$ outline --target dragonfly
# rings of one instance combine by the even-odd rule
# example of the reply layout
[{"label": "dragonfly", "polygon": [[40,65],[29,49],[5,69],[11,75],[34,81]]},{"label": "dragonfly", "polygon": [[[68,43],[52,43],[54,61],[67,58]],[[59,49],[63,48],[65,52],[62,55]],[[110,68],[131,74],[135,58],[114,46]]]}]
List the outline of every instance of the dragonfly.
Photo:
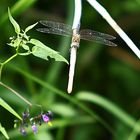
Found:
[{"label": "dragonfly", "polygon": [[47,28],[39,28],[36,30],[43,33],[54,34],[68,37],[72,37],[70,53],[70,63],[69,74],[68,85],[67,89],[68,93],[70,93],[72,92],[73,84],[74,75],[76,59],[77,50],[79,47],[81,38],[83,40],[85,40],[95,42],[106,45],[111,46],[117,46],[116,44],[111,41],[117,38],[111,35],[107,34],[92,30],[88,29],[81,29],[80,32],[78,28],[74,29],[72,29],[72,26],[66,24],[53,21],[41,20],[42,21],[38,21]]}]

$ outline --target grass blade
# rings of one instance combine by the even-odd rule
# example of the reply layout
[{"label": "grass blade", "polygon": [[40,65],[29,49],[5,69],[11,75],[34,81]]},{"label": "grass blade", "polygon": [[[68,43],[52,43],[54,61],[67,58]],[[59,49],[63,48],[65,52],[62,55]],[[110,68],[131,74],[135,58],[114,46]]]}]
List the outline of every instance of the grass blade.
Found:
[{"label": "grass blade", "polygon": [[[80,92],[75,96],[79,99],[85,101],[91,102],[98,105],[108,111],[120,120],[127,125],[132,128],[134,128],[136,123],[136,120],[133,118],[123,110],[112,102],[103,97],[101,97],[101,96],[94,93],[83,91],[84,92]],[[140,132],[140,127],[137,127],[136,130],[138,132]]]},{"label": "grass blade", "polygon": [[7,140],[8,138],[9,140],[9,137],[4,127],[3,128],[0,122],[0,130]]},{"label": "grass blade", "polygon": [[0,105],[3,107],[15,116],[19,119],[22,120],[20,116],[6,103],[1,97],[0,100]]}]

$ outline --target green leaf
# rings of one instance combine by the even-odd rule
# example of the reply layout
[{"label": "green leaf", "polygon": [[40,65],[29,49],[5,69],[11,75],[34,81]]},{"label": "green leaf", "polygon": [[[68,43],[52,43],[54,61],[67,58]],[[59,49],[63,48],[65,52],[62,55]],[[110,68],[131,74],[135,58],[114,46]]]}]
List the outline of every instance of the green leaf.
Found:
[{"label": "green leaf", "polygon": [[71,108],[73,107],[67,104],[61,103],[56,103],[52,105],[51,104],[51,109],[52,111],[65,117],[70,117],[78,115],[77,114],[75,109],[73,108]]},{"label": "green leaf", "polygon": [[34,24],[29,26],[25,29],[25,33],[32,29],[33,28],[38,24],[38,22]]},{"label": "green leaf", "polygon": [[15,48],[19,46],[21,42],[21,39],[19,38],[15,38],[17,39],[13,40],[9,43],[7,44],[10,46],[15,47]]},{"label": "green leaf", "polygon": [[[99,95],[94,93],[88,92],[84,91],[86,92],[80,92],[77,94],[76,95],[76,96],[78,99],[94,103],[105,109],[111,113],[120,120],[124,123],[128,125],[129,127],[134,128],[136,124],[136,120],[131,116],[128,114],[123,110],[112,102],[103,97],[102,97]],[[140,126],[138,127],[137,127],[135,131],[140,132]]]},{"label": "green leaf", "polygon": [[135,125],[135,126],[130,134],[128,138],[128,140],[136,140],[137,137],[139,133],[136,131],[137,129],[140,125],[140,118]]},{"label": "green leaf", "polygon": [[8,138],[9,140],[9,137],[4,127],[3,128],[0,122],[0,130],[7,140]]},{"label": "green leaf", "polygon": [[47,138],[47,140],[53,140],[53,137],[51,133],[50,134],[48,130],[47,132],[43,130],[44,131],[40,131],[36,136],[35,138],[34,136],[34,140],[44,140],[42,139]]},{"label": "green leaf", "polygon": [[31,39],[30,42],[31,44],[35,45],[32,49],[32,54],[37,57],[47,60],[48,60],[48,56],[55,59],[57,61],[62,61],[67,63],[68,65],[68,61],[56,51],[55,51],[52,49],[48,47],[38,40],[34,39]]},{"label": "green leaf", "polygon": [[9,106],[1,97],[0,99],[0,105],[3,107],[15,116],[21,120],[23,119]]},{"label": "green leaf", "polygon": [[10,10],[8,7],[8,14],[10,21],[14,27],[16,33],[19,34],[20,32],[20,27],[16,21],[15,21],[11,15]]},{"label": "green leaf", "polygon": [[136,2],[134,2],[130,0],[131,1],[127,0],[129,1],[123,1],[125,2],[121,4],[123,4],[123,8],[128,11],[131,12],[129,11],[134,12],[138,12],[139,10],[139,4]]},{"label": "green leaf", "polygon": [[29,46],[24,44],[22,44],[23,49],[28,50],[29,50]]}]

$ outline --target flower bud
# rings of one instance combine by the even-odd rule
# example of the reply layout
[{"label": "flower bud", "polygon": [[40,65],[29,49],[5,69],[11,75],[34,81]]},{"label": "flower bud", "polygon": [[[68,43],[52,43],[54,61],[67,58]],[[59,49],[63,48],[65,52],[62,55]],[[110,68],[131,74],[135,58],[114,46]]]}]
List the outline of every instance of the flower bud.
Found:
[{"label": "flower bud", "polygon": [[35,135],[38,131],[38,129],[36,125],[34,124],[31,126],[34,133]]}]

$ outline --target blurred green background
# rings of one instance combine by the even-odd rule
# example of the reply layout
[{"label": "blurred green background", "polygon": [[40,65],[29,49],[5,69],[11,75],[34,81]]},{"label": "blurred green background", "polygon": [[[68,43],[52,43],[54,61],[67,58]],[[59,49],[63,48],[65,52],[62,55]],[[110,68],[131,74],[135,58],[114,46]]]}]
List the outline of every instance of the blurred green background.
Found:
[{"label": "blurred green background", "polygon": [[[85,41],[81,41],[79,50],[78,50],[73,92],[70,96],[66,94],[69,66],[62,62],[56,62],[52,59],[47,61],[31,56],[26,57],[20,56],[15,59],[4,67],[2,77],[2,81],[10,86],[34,104],[40,104],[47,110],[54,112],[53,122],[53,127],[49,127],[45,125],[39,126],[39,133],[35,136],[30,129],[25,137],[20,134],[18,130],[13,128],[13,120],[16,118],[0,106],[0,121],[7,131],[11,139],[12,140],[22,139],[33,140],[117,140],[134,140],[139,139],[138,135],[140,131],[139,125],[140,99],[140,64],[139,60],[129,48],[116,33],[96,11],[90,6],[86,0],[83,0],[83,8],[81,22],[81,28],[87,28],[110,34],[117,38],[114,42],[119,46],[115,47],[109,47],[107,46]],[[6,43],[10,42],[9,37],[15,35],[14,30],[8,19],[7,12],[7,8],[10,7],[12,15],[23,29],[32,24],[41,20],[52,20],[66,23],[71,25],[73,20],[74,6],[74,0],[12,0],[0,0],[0,61],[4,60],[13,54],[15,52]],[[121,1],[117,0],[110,0],[106,1],[98,0],[107,10],[110,14],[135,43],[139,48],[140,44],[139,36],[140,34],[140,0],[125,0]],[[70,38],[47,34],[38,33],[35,28],[42,27],[39,23],[29,34],[33,38],[35,38],[41,41],[48,46],[59,52],[69,61]],[[7,90],[0,86],[0,96],[21,115],[27,106],[27,104]],[[33,112],[37,113],[41,112],[38,108],[34,107]],[[0,140],[5,138],[0,134]]]}]

